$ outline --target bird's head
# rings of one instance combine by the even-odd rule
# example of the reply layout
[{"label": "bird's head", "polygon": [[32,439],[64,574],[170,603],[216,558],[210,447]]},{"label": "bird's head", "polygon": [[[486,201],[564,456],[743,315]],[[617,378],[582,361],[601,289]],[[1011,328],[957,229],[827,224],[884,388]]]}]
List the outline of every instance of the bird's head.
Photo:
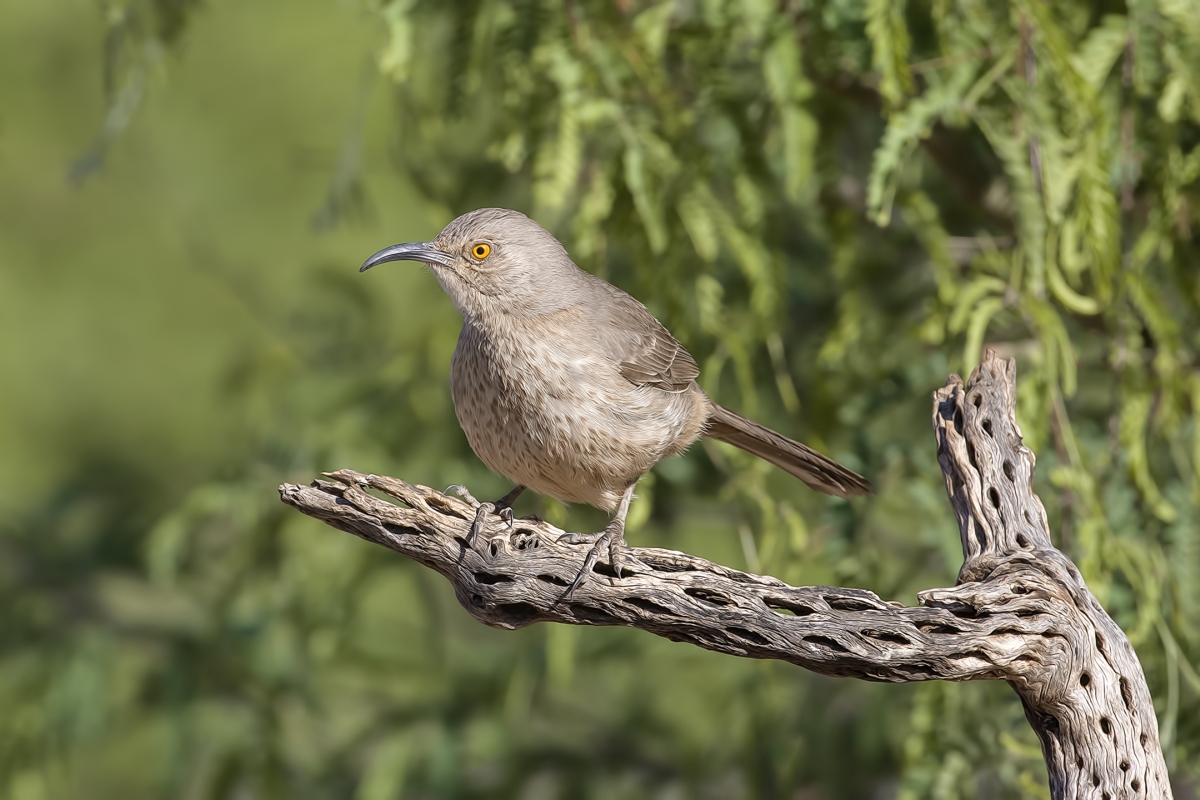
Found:
[{"label": "bird's head", "polygon": [[491,310],[509,315],[534,316],[565,308],[576,303],[582,290],[581,273],[557,239],[537,223],[520,212],[497,208],[485,208],[460,216],[448,224],[432,241],[397,244],[377,252],[362,265],[360,272],[386,262],[404,260],[426,263],[464,317],[475,319]]}]

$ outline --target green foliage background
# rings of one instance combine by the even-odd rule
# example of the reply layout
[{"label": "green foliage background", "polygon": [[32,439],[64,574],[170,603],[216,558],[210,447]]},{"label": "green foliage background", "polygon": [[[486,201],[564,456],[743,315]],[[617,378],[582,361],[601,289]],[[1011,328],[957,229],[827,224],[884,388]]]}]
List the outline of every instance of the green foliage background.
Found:
[{"label": "green foliage background", "polygon": [[[540,626],[503,634],[470,622],[445,585],[415,565],[298,517],[277,503],[274,485],[345,465],[438,486],[462,481],[483,497],[508,488],[475,461],[455,423],[445,380],[459,320],[428,274],[400,265],[358,276],[360,259],[387,243],[429,237],[457,213],[487,204],[524,208],[559,234],[580,264],[641,297],[702,362],[704,387],[727,404],[821,448],[875,480],[878,496],[848,504],[811,493],[768,466],[716,445],[662,465],[642,483],[630,537],[802,582],[862,586],[910,604],[919,589],[952,582],[961,557],[928,430],[929,394],[952,371],[969,371],[985,343],[1019,359],[1019,423],[1041,462],[1037,480],[1058,541],[1130,636],[1146,670],[1180,798],[1200,779],[1200,364],[1200,282],[1192,227],[1200,220],[1200,8],[1194,0],[1111,2],[1012,0],[662,0],[347,0],[12,2],[0,22],[0,486],[0,795],[20,799],[83,798],[1044,797],[1042,758],[1012,693],[1001,684],[881,686],[819,678],[783,665],[733,660],[627,631]],[[532,498],[518,508],[581,530],[601,524],[598,514]]]}]

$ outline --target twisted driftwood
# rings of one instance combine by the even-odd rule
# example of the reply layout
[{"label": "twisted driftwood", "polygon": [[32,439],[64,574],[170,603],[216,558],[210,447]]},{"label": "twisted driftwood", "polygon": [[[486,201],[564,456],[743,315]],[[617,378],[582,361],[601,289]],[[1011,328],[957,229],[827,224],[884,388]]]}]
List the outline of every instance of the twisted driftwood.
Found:
[{"label": "twisted driftwood", "polygon": [[[1002,679],[1010,682],[1042,744],[1053,798],[1171,798],[1171,790],[1158,736],[1157,722],[1142,670],[1127,637],[1100,606],[1069,559],[1051,545],[1044,507],[1031,488],[1035,457],[1022,443],[1014,415],[1015,365],[989,352],[965,388],[956,374],[934,395],[933,425],[949,498],[959,521],[964,559],[956,587],[921,592],[917,608],[886,602],[867,590],[789,586],[774,578],[744,573],[678,552],[654,548],[631,548],[627,561],[631,569],[620,579],[604,564],[568,598],[564,592],[581,567],[588,548],[556,543],[561,531],[544,522],[517,520],[511,530],[494,517],[486,540],[472,550],[465,541],[475,511],[467,502],[392,478],[341,470],[310,486],[281,485],[282,501],[329,525],[404,554],[448,578],[465,610],[485,624],[510,630],[541,621],[593,625],[624,625],[735,656],[781,659],[822,674],[881,681]],[[366,492],[368,486],[403,502],[403,508]]]}]

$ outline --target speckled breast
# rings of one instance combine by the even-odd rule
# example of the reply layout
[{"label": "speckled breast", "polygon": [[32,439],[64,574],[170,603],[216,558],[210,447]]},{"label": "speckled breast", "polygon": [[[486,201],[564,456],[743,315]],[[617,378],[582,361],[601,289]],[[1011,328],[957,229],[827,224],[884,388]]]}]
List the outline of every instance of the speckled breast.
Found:
[{"label": "speckled breast", "polygon": [[629,383],[606,358],[584,342],[557,335],[552,327],[543,327],[536,336],[518,331],[481,331],[468,323],[460,336],[451,367],[451,386],[456,414],[474,452],[492,470],[535,491],[566,502],[580,502],[613,511],[623,491],[663,457],[677,454],[699,435],[703,422],[702,398],[686,393],[674,394]]}]

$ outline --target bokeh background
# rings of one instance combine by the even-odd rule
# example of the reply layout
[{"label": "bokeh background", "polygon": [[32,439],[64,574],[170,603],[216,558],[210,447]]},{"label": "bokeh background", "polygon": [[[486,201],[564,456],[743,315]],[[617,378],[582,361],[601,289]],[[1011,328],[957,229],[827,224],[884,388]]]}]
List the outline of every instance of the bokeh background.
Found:
[{"label": "bokeh background", "polygon": [[[642,298],[702,362],[704,388],[728,405],[817,446],[875,480],[878,496],[848,503],[811,493],[785,475],[723,446],[699,446],[643,481],[629,537],[802,583],[860,586],[909,604],[919,589],[952,583],[961,557],[929,430],[930,393],[953,371],[969,371],[985,343],[1019,359],[1019,421],[1039,460],[1037,480],[1055,536],[1132,639],[1147,673],[1178,798],[1194,797],[1200,772],[1200,363],[1200,273],[1193,230],[1200,219],[1200,8],[1191,0],[1007,0],[253,0],[6,0],[0,27],[0,797],[55,798],[998,798],[1047,796],[1039,748],[1007,686],[993,684],[884,686],[821,678],[786,665],[734,660],[630,631],[542,626],[504,634],[471,622],[441,580],[403,559],[302,518],[279,504],[274,487],[344,466],[438,486],[461,481],[486,498],[509,488],[473,458],[452,414],[446,375],[460,320],[427,271],[399,263],[359,276],[361,259],[391,242],[429,238],[458,213],[489,204],[522,208],[559,234],[579,263]],[[597,513],[524,497],[517,509],[581,531],[603,524]]]}]

